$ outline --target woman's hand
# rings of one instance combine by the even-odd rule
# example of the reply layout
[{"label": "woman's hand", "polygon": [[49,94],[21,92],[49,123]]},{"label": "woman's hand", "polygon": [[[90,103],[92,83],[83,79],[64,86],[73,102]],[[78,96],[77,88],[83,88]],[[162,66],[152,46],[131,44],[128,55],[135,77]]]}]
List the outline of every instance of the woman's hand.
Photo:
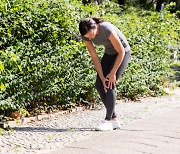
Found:
[{"label": "woman's hand", "polygon": [[103,85],[104,87],[104,91],[107,92],[108,86],[108,82],[109,80],[108,79],[104,77],[102,80]]},{"label": "woman's hand", "polygon": [[110,88],[111,89],[115,87],[116,85],[116,75],[113,73],[109,73],[106,77],[107,80],[108,78],[108,83],[107,88]]}]

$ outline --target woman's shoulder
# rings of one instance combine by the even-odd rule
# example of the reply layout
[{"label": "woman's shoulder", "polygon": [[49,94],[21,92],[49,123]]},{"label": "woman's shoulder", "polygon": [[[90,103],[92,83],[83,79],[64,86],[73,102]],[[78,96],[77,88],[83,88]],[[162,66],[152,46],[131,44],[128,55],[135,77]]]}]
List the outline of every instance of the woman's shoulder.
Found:
[{"label": "woman's shoulder", "polygon": [[109,27],[114,26],[109,22],[106,21],[99,24],[103,27]]},{"label": "woman's shoulder", "polygon": [[105,30],[112,31],[114,29],[114,25],[109,22],[102,22],[101,24],[100,22],[100,27]]},{"label": "woman's shoulder", "polygon": [[114,29],[114,26],[109,22],[103,22],[101,23],[100,24],[100,32],[103,36],[104,38],[108,38],[110,34],[111,34]]}]

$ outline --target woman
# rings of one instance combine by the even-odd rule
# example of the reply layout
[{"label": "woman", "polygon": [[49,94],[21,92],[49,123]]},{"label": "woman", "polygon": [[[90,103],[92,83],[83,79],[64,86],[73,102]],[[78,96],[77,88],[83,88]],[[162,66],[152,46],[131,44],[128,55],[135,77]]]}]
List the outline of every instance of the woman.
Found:
[{"label": "woman", "polygon": [[[118,120],[115,112],[115,108],[116,98],[115,89],[116,83],[118,79],[122,74],[127,65],[130,58],[130,47],[125,37],[121,31],[115,26],[112,24],[108,22],[103,21],[101,18],[97,18],[96,17],[92,18],[86,18],[80,22],[79,26],[79,30],[81,34],[83,41],[85,44],[90,54],[95,68],[97,72],[96,87],[97,90],[106,108],[106,116],[104,122],[95,129],[98,130],[111,130],[120,128],[120,124]],[[94,44],[97,45],[104,45],[105,49],[105,53],[100,63],[100,61],[98,56],[95,50]]]}]

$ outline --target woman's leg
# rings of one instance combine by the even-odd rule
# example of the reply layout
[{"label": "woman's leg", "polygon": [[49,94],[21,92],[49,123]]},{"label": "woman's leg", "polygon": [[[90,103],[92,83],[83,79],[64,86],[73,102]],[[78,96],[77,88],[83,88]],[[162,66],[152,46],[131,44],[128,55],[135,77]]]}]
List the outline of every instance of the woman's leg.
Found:
[{"label": "woman's leg", "polygon": [[[104,76],[107,76],[112,64],[114,59],[115,59],[116,55],[111,55],[105,54],[102,59],[101,62],[101,64]],[[98,92],[102,101],[105,106],[106,110],[107,110],[106,98],[106,94],[104,90],[104,87],[100,78],[98,74],[97,73],[96,83],[95,85]],[[113,114],[114,117],[116,117],[115,111]]]},{"label": "woman's leg", "polygon": [[129,51],[127,52],[126,52],[125,56],[121,64],[116,73],[116,79],[118,80],[124,71],[128,64],[130,60],[131,54],[131,52]]},{"label": "woman's leg", "polygon": [[[103,85],[101,80],[99,76],[97,74],[96,84],[97,85],[95,85],[97,90],[104,105],[107,111],[108,106],[106,104],[106,93],[105,93]],[[116,116],[115,112],[114,111],[112,115],[114,119]]]},{"label": "woman's leg", "polygon": [[[106,118],[107,120],[116,118],[115,111],[116,96],[116,92],[114,87],[113,89],[108,89],[106,95],[106,97],[107,111],[105,120]],[[127,66],[130,59],[131,54],[130,51],[128,52],[126,52],[125,56],[121,64],[116,73],[116,79],[118,82],[118,80]],[[116,58],[115,58],[112,64],[108,74],[109,74],[113,67],[115,62]]]},{"label": "woman's leg", "polygon": [[[106,108],[106,115],[105,119],[107,120],[111,120],[112,118],[116,118],[116,115],[114,109],[115,109],[116,97],[115,89],[108,89],[106,94],[105,92],[104,89],[102,82],[97,74],[96,84],[96,88],[99,93],[100,96]],[[106,77],[110,72],[114,65],[117,55],[109,55],[105,54],[102,59],[101,63],[103,71],[104,76]],[[127,52],[116,74],[117,81],[121,75],[126,67],[129,61],[130,57],[130,51],[128,54]]]}]

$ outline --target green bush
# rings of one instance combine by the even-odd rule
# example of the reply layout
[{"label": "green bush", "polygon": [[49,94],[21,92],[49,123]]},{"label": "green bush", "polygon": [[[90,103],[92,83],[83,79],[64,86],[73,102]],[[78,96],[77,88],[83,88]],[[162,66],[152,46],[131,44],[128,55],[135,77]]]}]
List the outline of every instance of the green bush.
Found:
[{"label": "green bush", "polygon": [[120,21],[114,19],[114,23],[119,26],[120,29],[124,32],[127,37],[131,47],[132,53],[131,62],[128,68],[120,81],[119,87],[118,87],[121,92],[118,95],[132,98],[144,95],[159,95],[163,94],[162,86],[163,84],[163,79],[169,76],[173,73],[170,68],[172,62],[170,59],[171,54],[170,48],[177,45],[180,40],[179,36],[180,28],[180,21],[171,14],[166,11],[163,19],[161,14],[156,12],[145,11],[140,9],[134,9],[133,7],[129,7],[120,17]]},{"label": "green bush", "polygon": [[[131,98],[132,99],[145,95],[158,95],[163,93],[162,88],[163,82],[163,78],[169,76],[171,72],[170,67],[170,53],[168,47],[176,45],[179,40],[179,20],[175,18],[166,11],[164,20],[159,13],[141,10],[140,8],[128,7],[120,8],[117,4],[107,1],[100,5],[89,4],[85,6],[77,0],[25,0],[7,1],[3,0],[0,4],[0,97],[0,114],[6,115],[21,108],[27,109],[29,111],[39,108],[45,110],[48,108],[58,108],[63,109],[72,107],[76,105],[80,102],[94,102],[98,97],[94,88],[95,76],[96,75],[89,55],[84,45],[81,41],[78,30],[78,23],[82,18],[90,16],[98,16],[117,25],[126,35],[131,46],[132,52],[131,62],[120,80],[118,87],[118,96]],[[99,47],[97,50],[101,57],[103,53],[103,48]]]},{"label": "green bush", "polygon": [[171,69],[172,61],[169,57],[173,54],[170,51],[172,47],[177,47],[180,40],[180,20],[178,19],[172,14],[167,11],[166,10],[163,18],[162,14],[154,11],[149,11],[145,10],[140,7],[125,6],[123,9],[118,7],[112,3],[104,3],[102,7],[107,9],[104,11],[100,12],[104,19],[113,23],[124,33],[128,40],[130,44],[132,52],[131,61],[128,67],[125,72],[121,78],[117,88],[118,88],[118,96],[122,97],[126,97],[131,99],[135,99],[138,97],[146,95],[147,96],[152,95],[150,96],[163,95],[163,84],[164,79],[172,75],[174,73]]},{"label": "green bush", "polygon": [[[1,113],[6,114],[23,107],[24,108],[32,108],[37,107],[40,103],[45,107],[48,101],[50,105],[54,104],[63,108],[74,106],[77,101],[81,99],[85,99],[89,101],[93,100],[93,70],[89,56],[81,42],[74,41],[79,39],[77,25],[84,14],[82,12],[82,17],[79,14],[82,10],[83,5],[71,0],[45,1],[17,0],[19,1],[13,1],[9,4],[5,0],[0,6],[1,29],[0,34],[2,37],[0,39],[0,69],[1,92],[0,101],[0,109]],[[76,5],[80,6],[77,9]]]}]

